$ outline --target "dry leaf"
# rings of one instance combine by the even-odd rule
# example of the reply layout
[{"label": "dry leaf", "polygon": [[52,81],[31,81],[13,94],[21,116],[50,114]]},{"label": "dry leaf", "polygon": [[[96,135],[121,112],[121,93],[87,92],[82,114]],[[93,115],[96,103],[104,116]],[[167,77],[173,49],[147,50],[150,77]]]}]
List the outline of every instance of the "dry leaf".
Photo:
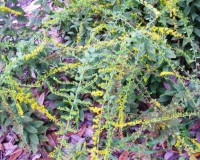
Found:
[{"label": "dry leaf", "polygon": [[123,151],[118,160],[128,160],[129,156],[129,153],[127,151]]},{"label": "dry leaf", "polygon": [[16,160],[21,154],[23,150],[22,149],[18,149],[12,153],[9,159],[10,160]]},{"label": "dry leaf", "polygon": [[86,124],[84,124],[80,129],[78,132],[78,134],[81,138],[84,133],[86,129]]},{"label": "dry leaf", "polygon": [[38,101],[38,102],[40,106],[43,105],[45,96],[45,92],[44,92],[39,96]]}]

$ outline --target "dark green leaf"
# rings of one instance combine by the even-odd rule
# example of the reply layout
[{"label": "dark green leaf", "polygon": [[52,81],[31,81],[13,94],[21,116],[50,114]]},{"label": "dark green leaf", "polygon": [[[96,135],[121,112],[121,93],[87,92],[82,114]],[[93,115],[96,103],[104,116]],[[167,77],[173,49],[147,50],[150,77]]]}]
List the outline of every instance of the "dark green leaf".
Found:
[{"label": "dark green leaf", "polygon": [[194,33],[200,37],[200,30],[196,28],[194,29]]},{"label": "dark green leaf", "polygon": [[26,127],[25,125],[25,129],[30,133],[37,133],[38,132],[36,128],[35,127],[31,125],[27,125]]},{"label": "dark green leaf", "polygon": [[17,19],[20,23],[21,22],[25,23],[29,21],[25,16],[19,15],[18,17],[17,15]]},{"label": "dark green leaf", "polygon": [[38,128],[44,124],[44,122],[42,121],[34,121],[31,123],[34,127]]}]

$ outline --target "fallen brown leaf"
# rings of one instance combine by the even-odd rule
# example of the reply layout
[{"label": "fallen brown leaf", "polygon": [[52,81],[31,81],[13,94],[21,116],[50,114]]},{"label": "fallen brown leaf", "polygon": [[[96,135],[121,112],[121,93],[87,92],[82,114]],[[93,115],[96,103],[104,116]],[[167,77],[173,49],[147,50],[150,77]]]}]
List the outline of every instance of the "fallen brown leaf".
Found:
[{"label": "fallen brown leaf", "polygon": [[78,134],[81,138],[84,133],[86,129],[86,124],[84,124],[80,129],[78,132]]},{"label": "fallen brown leaf", "polygon": [[3,145],[1,143],[0,145],[0,151],[4,150],[3,149]]},{"label": "fallen brown leaf", "polygon": [[9,159],[10,160],[15,160],[20,156],[23,151],[22,149],[18,149],[12,153]]},{"label": "fallen brown leaf", "polygon": [[129,153],[127,151],[123,151],[118,160],[128,160],[129,156]]}]

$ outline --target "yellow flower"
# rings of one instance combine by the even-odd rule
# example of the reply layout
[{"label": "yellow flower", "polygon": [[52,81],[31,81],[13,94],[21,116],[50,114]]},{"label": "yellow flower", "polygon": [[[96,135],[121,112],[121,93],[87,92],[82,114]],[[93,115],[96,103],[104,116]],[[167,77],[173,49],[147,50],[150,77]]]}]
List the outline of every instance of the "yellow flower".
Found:
[{"label": "yellow flower", "polygon": [[147,78],[144,76],[143,75],[143,79],[145,83],[147,82]]},{"label": "yellow flower", "polygon": [[161,108],[161,104],[157,101],[155,101],[155,105],[159,108]]},{"label": "yellow flower", "polygon": [[32,52],[24,56],[24,59],[27,60],[28,60],[35,57],[37,54],[43,50],[45,46],[45,42],[42,43],[42,44],[32,51],[30,51]]},{"label": "yellow flower", "polygon": [[161,71],[160,76],[169,75],[176,75],[172,72],[162,72]]},{"label": "yellow flower", "polygon": [[91,96],[102,96],[103,94],[103,92],[101,91],[94,91],[90,93],[93,95]]},{"label": "yellow flower", "polygon": [[138,49],[134,47],[133,46],[133,51],[138,52]]},{"label": "yellow flower", "polygon": [[103,108],[93,107],[89,107],[89,109],[95,113],[99,114],[99,113],[103,111]]},{"label": "yellow flower", "polygon": [[194,139],[190,139],[192,143],[193,142],[198,148],[199,151],[200,149],[200,143],[199,143]]},{"label": "yellow flower", "polygon": [[16,103],[17,109],[18,109],[18,113],[22,118],[24,114],[24,113],[22,108],[19,103]]},{"label": "yellow flower", "polygon": [[18,15],[22,15],[22,12],[16,11],[7,7],[3,6],[0,6],[0,11],[5,12],[7,12]]}]

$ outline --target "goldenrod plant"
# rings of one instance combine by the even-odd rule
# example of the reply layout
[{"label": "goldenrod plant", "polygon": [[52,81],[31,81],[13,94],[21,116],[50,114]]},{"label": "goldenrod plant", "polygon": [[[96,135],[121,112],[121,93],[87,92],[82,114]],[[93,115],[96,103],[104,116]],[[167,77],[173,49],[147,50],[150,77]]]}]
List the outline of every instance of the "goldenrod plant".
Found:
[{"label": "goldenrod plant", "polygon": [[[0,32],[4,36],[0,37],[0,103],[0,121],[3,127],[2,133],[6,131],[6,126],[12,126],[14,132],[20,135],[20,147],[27,147],[27,152],[38,152],[40,147],[44,149],[43,143],[49,141],[45,135],[52,125],[55,129],[59,141],[54,148],[48,147],[49,157],[58,160],[74,159],[81,160],[85,159],[100,160],[118,159],[125,150],[130,159],[162,159],[167,151],[176,148],[180,160],[181,160],[183,150],[190,159],[198,159],[199,143],[196,138],[191,136],[189,131],[192,125],[198,120],[200,112],[200,96],[199,92],[200,84],[199,78],[200,74],[195,61],[198,56],[198,49],[197,45],[198,28],[194,32],[190,29],[197,26],[198,17],[196,14],[195,22],[190,23],[187,11],[181,6],[185,5],[198,6],[198,2],[179,0],[169,1],[163,0],[72,0],[70,1],[51,1],[56,10],[51,10],[45,2],[36,1],[42,5],[41,15],[35,10],[35,19],[39,19],[33,29],[34,22],[32,17],[29,23],[27,17],[23,17],[24,11],[18,8],[17,2],[11,2],[16,7],[10,8],[6,2],[0,2],[0,11],[4,15],[0,16],[5,22]],[[90,129],[92,135],[83,137],[83,133],[78,135],[85,141],[77,143],[72,143],[68,135],[79,133],[83,123]],[[15,18],[29,24],[17,30],[13,22]],[[59,41],[51,34],[52,30],[56,30]],[[43,102],[50,101],[54,107],[50,107]],[[91,117],[91,121],[86,123],[88,113]]]}]

